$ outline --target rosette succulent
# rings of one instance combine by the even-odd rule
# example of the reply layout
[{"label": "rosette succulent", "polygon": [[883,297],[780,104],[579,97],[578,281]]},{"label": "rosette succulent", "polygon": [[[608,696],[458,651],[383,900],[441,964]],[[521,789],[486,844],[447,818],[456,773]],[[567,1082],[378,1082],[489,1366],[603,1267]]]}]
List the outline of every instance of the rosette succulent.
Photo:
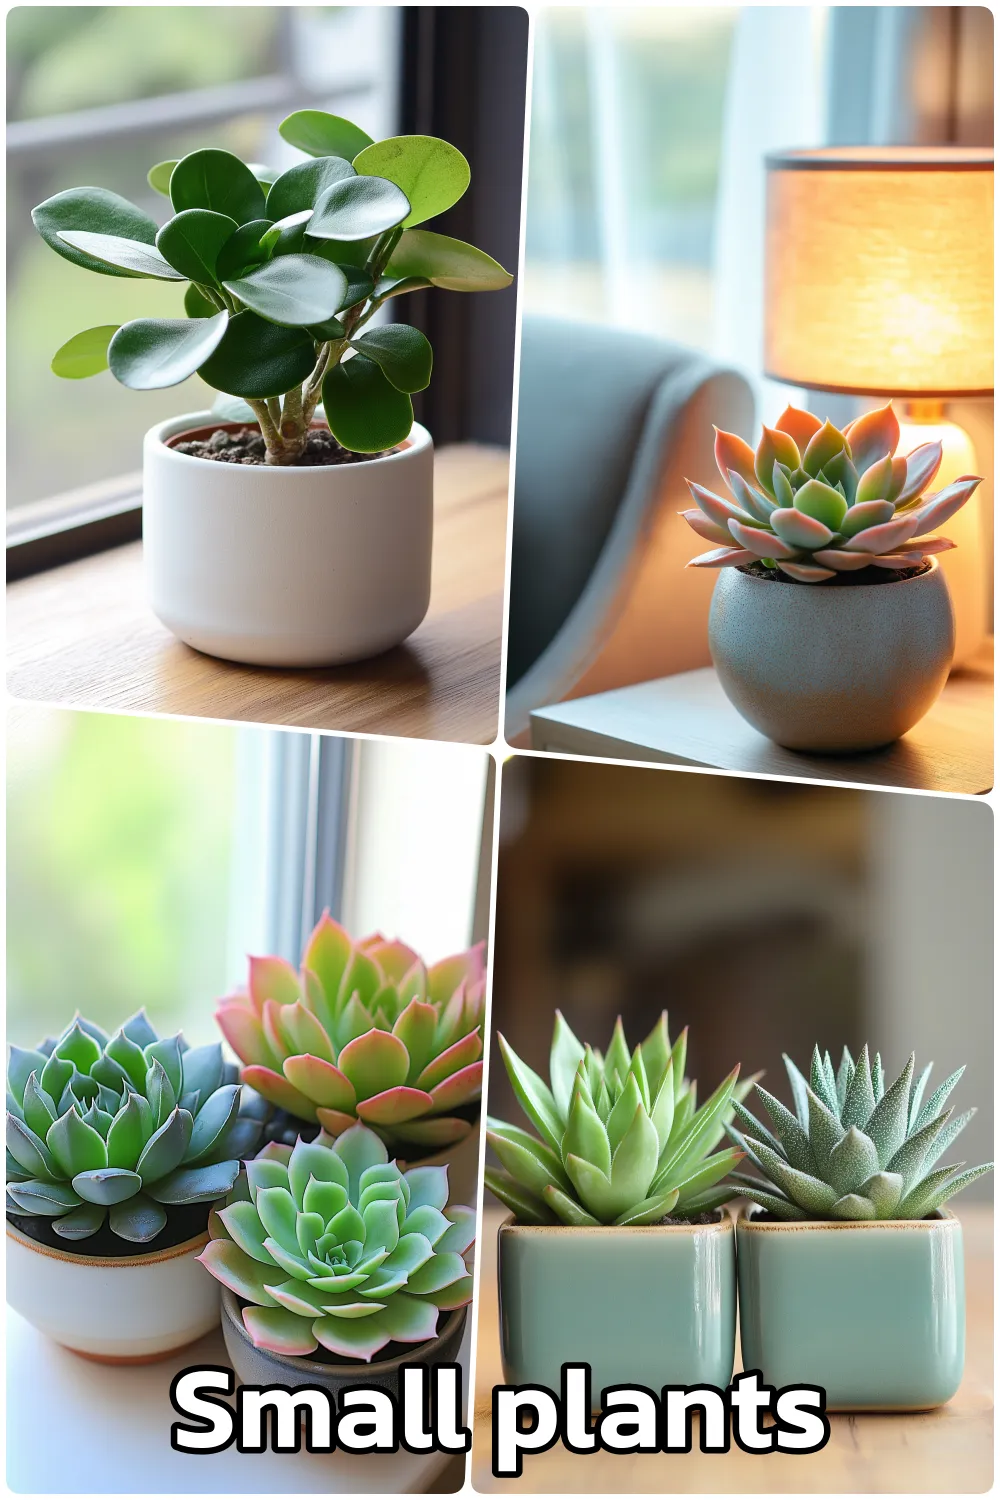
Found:
[{"label": "rosette succulent", "polygon": [[687,480],[697,508],[680,512],[699,536],[717,545],[687,565],[711,568],[760,564],[800,583],[815,584],[871,567],[901,571],[921,565],[928,556],[949,550],[954,544],[944,537],[928,535],[966,504],[982,479],[965,475],[933,495],[925,495],[942,461],[941,442],[923,443],[906,456],[895,456],[901,434],[891,404],[858,417],[843,430],[789,405],[773,429],[765,426],[756,453],[738,434],[716,431],[715,460],[730,493],[723,497]]},{"label": "rosette succulent", "polygon": [[371,324],[375,313],[390,299],[421,287],[468,292],[504,289],[513,279],[494,259],[470,244],[419,227],[451,207],[469,187],[470,169],[462,153],[443,140],[416,134],[375,142],[355,124],[331,114],[307,109],[292,114],[278,126],[282,139],[304,155],[281,173],[213,147],[152,166],[148,184],[169,202],[171,214],[161,226],[146,210],[102,188],[85,186],[57,193],[33,209],[33,224],[47,244],[70,263],[101,275],[173,282],[179,293],[176,318],[146,318],[85,329],[60,347],[51,363],[55,374],[75,380],[109,371],[124,386],[141,391],[174,386],[194,374],[223,395],[218,415],[258,423],[270,464],[295,464],[304,451],[315,411],[321,402],[332,433],[347,450],[377,454],[406,439],[413,421],[411,395],[430,384],[433,355],[425,335],[404,323]]},{"label": "rosette succulent", "polygon": [[916,1078],[913,1054],[896,1081],[887,1089],[880,1055],[871,1060],[867,1045],[854,1061],[846,1048],[836,1072],[829,1053],[813,1052],[808,1081],[788,1057],[784,1057],[795,1107],[794,1113],[757,1084],[757,1095],[772,1122],[768,1129],[747,1108],[737,1104],[735,1114],[741,1128],[729,1127],[731,1138],[759,1169],[762,1178],[733,1173],[739,1191],[778,1219],[864,1220],[925,1218],[992,1167],[989,1163],[963,1171],[964,1162],[936,1169],[935,1164],[950,1147],[976,1111],[956,1115],[944,1105],[965,1069],[957,1069],[924,1101],[932,1064]]},{"label": "rosette succulent", "polygon": [[308,1356],[320,1347],[347,1358],[369,1360],[389,1343],[422,1343],[435,1337],[439,1313],[466,1306],[472,1295],[471,1254],[475,1233],[475,1213],[471,1208],[448,1206],[447,1167],[418,1167],[402,1173],[376,1134],[358,1123],[334,1140],[322,1132],[311,1144],[300,1140],[292,1147],[270,1142],[242,1173],[226,1206],[211,1215],[211,1240],[199,1258],[213,1276],[243,1300],[243,1323],[255,1346],[285,1355]]},{"label": "rosette succulent", "polygon": [[698,1109],[695,1084],[684,1078],[687,1030],[671,1045],[665,1011],[645,1041],[630,1052],[619,1017],[606,1054],[580,1042],[557,1010],[550,1055],[550,1085],[533,1072],[498,1033],[499,1046],[515,1094],[536,1133],[490,1118],[487,1137],[504,1170],[486,1169],[485,1184],[524,1224],[556,1222],[577,1226],[653,1224],[667,1216],[687,1217],[718,1208],[733,1196],[733,1188],[718,1186],[742,1157],[741,1150],[713,1151],[723,1136],[736,1099],[751,1086],[747,1082],[737,1091],[737,1067]]},{"label": "rosette succulent", "polygon": [[260,1101],[243,1097],[234,1066],[225,1064],[220,1043],[189,1048],[180,1034],[160,1039],[142,1010],[111,1036],[78,1015],[57,1040],[48,1039],[34,1050],[11,1047],[7,1073],[7,1211],[50,1219],[55,1233],[67,1240],[84,1240],[96,1233],[107,1219],[111,1232],[123,1240],[146,1244],[166,1227],[172,1207],[213,1202],[226,1196],[238,1174],[241,1157],[252,1153],[260,1136]]},{"label": "rosette succulent", "polygon": [[472,1129],[472,1122],[451,1112],[475,1103],[481,1092],[485,979],[483,944],[428,967],[408,946],[375,935],[354,943],[342,927],[324,913],[305,949],[300,973],[279,957],[251,958],[248,989],[223,999],[215,1013],[222,1031],[243,1064],[241,1077],[264,1097],[300,1120],[318,1123],[334,1137],[361,1119],[391,1145],[432,1151],[461,1140]]}]

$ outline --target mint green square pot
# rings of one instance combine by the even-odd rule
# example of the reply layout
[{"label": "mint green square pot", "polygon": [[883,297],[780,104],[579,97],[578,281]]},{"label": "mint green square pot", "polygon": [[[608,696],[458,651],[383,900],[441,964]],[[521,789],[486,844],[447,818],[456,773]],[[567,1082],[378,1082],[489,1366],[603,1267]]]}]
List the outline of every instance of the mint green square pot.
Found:
[{"label": "mint green square pot", "polygon": [[521,1226],[509,1218],[499,1229],[499,1293],[502,1361],[508,1384],[541,1384],[558,1392],[563,1362],[587,1362],[591,1368],[595,1406],[604,1387],[623,1383],[644,1385],[657,1392],[665,1384],[726,1386],[732,1377],[735,1350],[736,1278],[734,1225],[724,1212],[713,1224],[618,1227]]},{"label": "mint green square pot", "polygon": [[737,1224],[740,1323],[743,1369],[761,1371],[765,1383],[778,1387],[807,1384],[825,1389],[828,1410],[922,1411],[945,1404],[958,1390],[964,1367],[965,1302],[962,1230],[959,1221],[947,1210],[925,1220],[868,1222],[774,1222],[744,1211]]}]

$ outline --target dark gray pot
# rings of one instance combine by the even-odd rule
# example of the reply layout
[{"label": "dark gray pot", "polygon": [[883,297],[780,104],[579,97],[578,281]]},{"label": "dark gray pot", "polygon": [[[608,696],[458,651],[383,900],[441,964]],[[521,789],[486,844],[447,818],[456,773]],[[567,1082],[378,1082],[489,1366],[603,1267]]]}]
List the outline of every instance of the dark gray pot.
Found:
[{"label": "dark gray pot", "polygon": [[451,1363],[457,1361],[468,1313],[468,1306],[447,1315],[435,1339],[407,1349],[406,1353],[390,1360],[373,1359],[370,1363],[331,1364],[307,1358],[280,1355],[254,1347],[244,1327],[238,1299],[231,1290],[222,1288],[222,1327],[226,1349],[240,1383],[246,1385],[319,1386],[334,1396],[346,1388],[363,1385],[386,1389],[398,1398],[401,1394],[400,1366],[405,1363]]},{"label": "dark gray pot", "polygon": [[833,754],[866,751],[894,742],[922,718],[937,699],[947,679],[954,652],[954,617],[945,579],[935,557],[925,573],[885,584],[838,587],[777,583],[754,577],[734,568],[722,568],[714,590],[709,619],[709,644],[719,679],[730,701],[751,725],[777,743],[791,749]]}]

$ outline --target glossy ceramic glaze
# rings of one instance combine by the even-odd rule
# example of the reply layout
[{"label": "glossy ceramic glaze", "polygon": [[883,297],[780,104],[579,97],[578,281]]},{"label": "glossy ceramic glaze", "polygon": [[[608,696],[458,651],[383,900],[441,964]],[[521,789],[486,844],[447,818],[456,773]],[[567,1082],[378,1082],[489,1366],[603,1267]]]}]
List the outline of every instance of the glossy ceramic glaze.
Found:
[{"label": "glossy ceramic glaze", "polygon": [[742,1213],[737,1228],[741,1345],[745,1369],[761,1369],[765,1382],[778,1387],[802,1383],[823,1386],[831,1410],[921,1410],[947,1403],[960,1385],[964,1362],[965,1307],[962,1232],[959,1221],[946,1211],[928,1220],[851,1223],[773,1223]]},{"label": "glossy ceramic glaze", "polygon": [[40,1244],[7,1223],[7,1303],[42,1332],[76,1353],[109,1363],[142,1363],[154,1361],[197,1340],[219,1323],[219,1286],[196,1260],[208,1239],[207,1233],[173,1247],[122,1258],[101,1258],[65,1252]]},{"label": "glossy ceramic glaze", "polygon": [[737,1283],[732,1219],[724,1215],[709,1225],[577,1228],[565,1226],[520,1226],[510,1218],[499,1229],[499,1281],[501,1348],[505,1378],[510,1383],[539,1383],[558,1391],[561,1365],[568,1361],[590,1363],[595,1403],[604,1387],[620,1383],[641,1384],[658,1391],[663,1384],[727,1386],[733,1372]]},{"label": "glossy ceramic glaze", "polygon": [[254,1347],[245,1329],[238,1299],[225,1287],[222,1291],[222,1328],[227,1351],[239,1381],[246,1385],[320,1386],[333,1395],[350,1386],[369,1385],[388,1390],[398,1397],[401,1393],[400,1370],[404,1363],[448,1363],[457,1361],[468,1313],[468,1307],[441,1314],[436,1338],[426,1343],[408,1347],[406,1353],[387,1360],[333,1364],[303,1358],[280,1355]]},{"label": "glossy ceramic glaze", "polygon": [[709,615],[709,644],[719,679],[730,701],[751,725],[784,747],[821,753],[847,753],[868,750],[893,742],[920,721],[939,696],[951,667],[955,640],[953,611],[944,577],[935,557],[925,573],[913,578],[884,584],[841,587],[776,583],[730,568],[720,570]]},{"label": "glossy ceramic glaze", "polygon": [[208,654],[263,666],[308,667],[344,663],[372,656],[400,643],[420,625],[429,604],[433,521],[433,446],[428,432],[416,423],[401,450],[382,458],[336,466],[280,467],[224,464],[177,452],[167,441],[187,431],[220,424],[205,412],[175,418],[149,430],[144,442],[144,555],[150,604],[161,621],[182,641]]}]

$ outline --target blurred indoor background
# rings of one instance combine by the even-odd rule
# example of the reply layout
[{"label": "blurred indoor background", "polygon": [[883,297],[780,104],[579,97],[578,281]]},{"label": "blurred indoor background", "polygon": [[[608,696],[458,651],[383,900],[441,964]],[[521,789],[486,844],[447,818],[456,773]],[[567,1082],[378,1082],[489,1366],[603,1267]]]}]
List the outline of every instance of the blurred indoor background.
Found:
[{"label": "blurred indoor background", "polygon": [[[149,166],[204,146],[220,147],[281,169],[302,158],[275,133],[281,118],[299,107],[323,108],[346,115],[376,137],[405,133],[441,134],[465,152],[473,168],[467,196],[432,227],[474,242],[515,272],[519,248],[528,16],[517,6],[22,6],[7,12],[8,507],[19,506],[139,469],[142,434],[156,419],[210,405],[214,395],[195,378],[171,390],[137,394],[107,376],[72,382],[54,377],[48,365],[55,350],[78,329],[143,316],[178,316],[178,292],[166,283],[94,276],[54,256],[32,230],[30,208],[57,191],[90,182],[120,193],[163,222],[167,204],[145,181]],[[468,439],[505,443],[510,433],[516,286],[487,299],[420,292],[400,301],[393,316],[424,328],[435,347],[440,374],[417,411],[440,442]]]},{"label": "blurred indoor background", "polygon": [[[781,1052],[807,1067],[814,1042],[839,1057],[845,1042],[855,1054],[868,1040],[894,1078],[913,1049],[920,1067],[933,1060],[938,1083],[961,1063],[968,1065],[955,1104],[980,1110],[962,1137],[960,1157],[978,1161],[993,1156],[992,810],[980,802],[543,759],[517,758],[503,766],[492,1021],[530,1065],[546,1076],[554,1008],[561,1009],[580,1038],[604,1049],[619,1013],[632,1047],[645,1036],[663,1007],[669,1011],[671,1036],[691,1025],[688,1075],[699,1080],[703,1099],[738,1061],[744,1074],[765,1069],[767,1087],[790,1104]],[[489,1112],[511,1120],[521,1119],[501,1061],[493,1049],[489,1082]]]}]

